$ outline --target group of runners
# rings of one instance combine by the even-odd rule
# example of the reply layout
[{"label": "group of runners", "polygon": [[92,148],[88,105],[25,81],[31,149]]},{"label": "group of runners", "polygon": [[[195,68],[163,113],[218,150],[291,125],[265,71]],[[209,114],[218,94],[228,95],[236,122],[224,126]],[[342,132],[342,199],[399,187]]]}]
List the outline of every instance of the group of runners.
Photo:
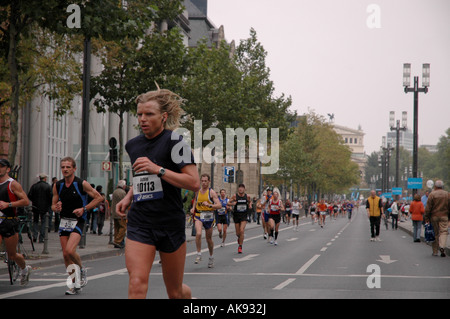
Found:
[{"label": "group of runners", "polygon": [[312,224],[317,222],[322,228],[325,224],[326,216],[329,215],[330,217],[335,219],[339,216],[343,217],[347,216],[351,220],[353,209],[358,206],[358,203],[353,204],[351,201],[343,201],[342,203],[339,201],[335,201],[330,203],[326,203],[324,199],[323,199],[318,202],[312,202],[309,208],[309,212],[311,219]]},{"label": "group of runners", "polygon": [[201,251],[202,229],[205,229],[205,235],[209,253],[208,268],[214,267],[214,244],[212,239],[213,227],[215,223],[219,232],[219,236],[222,240],[221,246],[224,246],[227,235],[227,229],[230,222],[230,213],[232,215],[235,226],[238,247],[237,250],[240,255],[243,250],[243,245],[245,233],[245,229],[248,219],[248,211],[252,209],[252,201],[250,197],[246,192],[244,184],[239,184],[237,193],[230,198],[226,194],[225,190],[221,189],[218,195],[210,186],[210,176],[204,173],[200,178],[201,188],[196,192],[190,212],[194,217],[196,236],[196,243],[197,255],[195,261],[196,265],[202,260]]},{"label": "group of runners", "polygon": [[[170,90],[158,89],[137,96],[137,117],[142,134],[128,141],[125,146],[131,162],[134,175],[131,188],[126,195],[116,206],[116,213],[127,220],[127,235],[125,249],[125,260],[129,277],[128,298],[146,298],[150,274],[157,250],[160,257],[164,281],[168,297],[190,299],[192,295],[190,287],[183,283],[186,254],[186,234],[185,227],[186,217],[183,207],[181,188],[196,192],[194,208],[192,212],[195,217],[197,251],[201,252],[201,229],[205,228],[210,255],[208,266],[214,267],[212,236],[212,224],[216,210],[219,235],[225,242],[229,213],[232,212],[236,230],[238,253],[242,253],[248,214],[253,204],[245,190],[245,185],[240,184],[236,193],[228,199],[224,190],[217,193],[209,187],[210,179],[208,175],[199,176],[192,150],[182,137],[174,132],[183,113],[181,106],[184,100]],[[86,181],[76,176],[76,161],[69,156],[60,160],[62,179],[53,185],[52,211],[59,212],[61,218],[59,231],[61,248],[69,278],[67,295],[79,294],[88,281],[87,273],[76,250],[81,238],[87,218],[87,211],[97,206],[102,200],[102,196]],[[0,239],[5,242],[9,258],[17,263],[22,270],[22,284],[27,285],[32,267],[26,265],[25,259],[16,250],[18,238],[16,208],[29,205],[29,200],[19,183],[8,176],[12,165],[5,159],[0,159]],[[271,244],[277,245],[281,213],[286,210],[278,190],[269,188],[257,203],[262,217],[264,234]],[[295,200],[287,206],[297,224],[301,205]],[[201,261],[201,256],[197,256],[196,262]],[[93,199],[88,202],[88,196]]]}]

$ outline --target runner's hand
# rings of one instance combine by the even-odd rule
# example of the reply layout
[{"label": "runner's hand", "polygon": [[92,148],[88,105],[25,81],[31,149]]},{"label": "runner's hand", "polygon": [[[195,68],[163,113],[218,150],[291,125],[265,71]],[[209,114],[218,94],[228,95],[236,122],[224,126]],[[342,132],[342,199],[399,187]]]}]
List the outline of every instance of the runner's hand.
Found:
[{"label": "runner's hand", "polygon": [[157,174],[159,171],[160,166],[159,166],[152,162],[149,158],[145,157],[141,157],[137,159],[136,160],[133,165],[133,170],[137,173],[138,173],[146,171],[151,174]]}]

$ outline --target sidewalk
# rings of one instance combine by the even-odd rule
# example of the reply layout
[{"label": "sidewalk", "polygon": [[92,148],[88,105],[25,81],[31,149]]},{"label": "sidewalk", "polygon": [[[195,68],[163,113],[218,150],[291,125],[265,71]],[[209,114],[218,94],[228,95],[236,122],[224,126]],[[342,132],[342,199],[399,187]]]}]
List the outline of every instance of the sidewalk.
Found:
[{"label": "sidewalk", "polygon": [[[64,265],[59,239],[58,233],[51,231],[48,235],[47,247],[48,253],[46,254],[43,253],[44,243],[34,243],[35,251],[32,251],[30,241],[25,234],[24,241],[24,246],[27,251],[26,261],[30,265],[35,269],[57,265]],[[83,261],[99,258],[124,255],[124,249],[114,248],[113,244],[109,244],[110,238],[110,224],[108,219],[105,223],[102,235],[92,234],[88,233],[86,236],[86,243],[85,248],[78,247],[77,251]],[[412,236],[412,223],[409,219],[408,221],[398,223],[399,228]],[[192,228],[186,228],[186,238],[187,242],[195,241],[195,237],[191,236]],[[0,262],[0,274],[7,274],[7,269],[6,264]],[[262,227],[255,222],[247,223],[247,229]],[[228,234],[235,234],[234,222],[228,228]],[[448,239],[446,253],[450,257],[450,245]],[[218,232],[214,231],[212,236],[218,236]],[[423,235],[423,226],[422,229],[422,244],[424,244]],[[234,236],[229,236],[230,240],[234,240]],[[431,255],[431,246],[430,253]]]},{"label": "sidewalk", "polygon": [[[398,221],[398,228],[404,231],[409,234],[412,239],[413,229],[412,222],[409,218],[407,221],[402,222]],[[447,239],[446,255],[449,257],[450,255],[450,234],[449,235]],[[421,232],[421,242],[425,244],[424,233],[424,228],[422,225]],[[392,229],[391,227],[391,223],[389,223],[389,229],[388,231]],[[430,246],[430,255],[431,253],[431,242],[430,244],[426,244]],[[385,231],[383,227],[384,227],[383,223],[381,226],[383,231]],[[440,253],[437,254],[440,256]],[[450,230],[449,229],[449,234],[450,232]]]}]

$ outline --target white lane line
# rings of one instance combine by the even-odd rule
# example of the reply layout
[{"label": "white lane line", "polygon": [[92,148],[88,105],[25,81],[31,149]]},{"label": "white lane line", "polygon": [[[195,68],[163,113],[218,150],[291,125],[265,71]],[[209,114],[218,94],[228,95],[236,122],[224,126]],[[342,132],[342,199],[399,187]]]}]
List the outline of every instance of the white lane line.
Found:
[{"label": "white lane line", "polygon": [[[0,295],[0,299],[10,298],[13,297],[26,294],[33,293],[53,288],[67,286],[67,279],[64,279],[57,283],[52,284],[48,285],[32,287],[30,288],[26,288],[11,292],[3,294]],[[101,278],[103,278],[115,275],[119,275],[127,272],[127,268],[122,268],[124,269],[121,269],[105,273],[97,274],[99,275],[88,276],[88,280],[93,280]]]},{"label": "white lane line", "polygon": [[281,290],[291,283],[297,279],[295,278],[290,278],[286,280],[280,284],[273,288],[273,290]]},{"label": "white lane line", "polygon": [[298,274],[302,274],[317,260],[320,256],[320,254],[318,254],[314,256],[306,263],[296,272],[297,276]]}]

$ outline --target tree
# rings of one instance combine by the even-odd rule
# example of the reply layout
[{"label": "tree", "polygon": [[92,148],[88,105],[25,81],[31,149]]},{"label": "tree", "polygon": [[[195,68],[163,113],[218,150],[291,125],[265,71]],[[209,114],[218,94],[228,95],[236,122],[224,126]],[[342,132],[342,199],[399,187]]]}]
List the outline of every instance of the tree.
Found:
[{"label": "tree", "polygon": [[[24,53],[20,49],[20,44],[27,36],[32,28],[40,27],[47,31],[54,32],[61,35],[76,34],[88,39],[95,37],[101,37],[107,40],[116,39],[126,36],[137,37],[143,34],[158,14],[158,4],[165,8],[180,7],[180,0],[144,0],[129,2],[128,8],[123,8],[114,0],[98,0],[94,1],[72,0],[0,0],[0,45],[0,55],[7,60],[8,67],[9,85],[11,92],[8,101],[2,101],[0,112],[4,112],[3,109],[7,104],[10,108],[10,131],[9,160],[14,163],[17,151],[18,131],[18,120],[20,101],[21,84],[19,79],[20,75],[19,58]],[[81,28],[71,28],[67,26],[68,10],[69,5],[76,5],[81,11]],[[59,98],[56,102],[60,106]],[[68,111],[64,107],[60,110]]]},{"label": "tree", "polygon": [[277,174],[270,179],[273,184],[289,178],[308,188],[313,192],[320,192],[325,193],[336,192],[340,192],[357,183],[359,179],[359,172],[357,164],[351,162],[351,153],[348,147],[344,145],[342,139],[322,117],[311,112],[301,118],[295,131],[282,145],[280,152],[280,165],[283,169]]},{"label": "tree", "polygon": [[435,155],[435,160],[436,166],[440,168],[437,176],[439,176],[443,181],[447,188],[450,183],[450,128],[446,130],[446,135],[441,136],[437,145],[438,151]]},{"label": "tree", "polygon": [[234,57],[236,65],[242,75],[241,86],[242,90],[242,107],[244,111],[248,116],[249,122],[249,127],[268,128],[280,128],[280,140],[284,141],[293,130],[290,125],[295,119],[297,115],[296,112],[291,112],[289,109],[292,104],[291,97],[285,97],[283,93],[279,98],[274,95],[275,87],[274,82],[270,80],[270,70],[266,65],[266,60],[267,53],[262,44],[258,41],[256,32],[252,27],[250,33],[250,37],[241,41],[237,48]]},{"label": "tree", "polygon": [[[119,164],[122,168],[124,143],[123,138],[123,118],[125,113],[136,113],[135,99],[139,94],[156,89],[156,83],[161,87],[171,89],[179,87],[184,69],[184,60],[185,50],[179,29],[173,29],[170,31],[162,33],[155,30],[148,35],[141,39],[134,39],[126,38],[116,41],[105,42],[101,40],[96,46],[100,47],[104,69],[99,75],[93,78],[91,91],[94,98],[94,104],[99,112],[108,112],[117,114],[119,118]],[[122,170],[118,171],[122,174]]]}]

